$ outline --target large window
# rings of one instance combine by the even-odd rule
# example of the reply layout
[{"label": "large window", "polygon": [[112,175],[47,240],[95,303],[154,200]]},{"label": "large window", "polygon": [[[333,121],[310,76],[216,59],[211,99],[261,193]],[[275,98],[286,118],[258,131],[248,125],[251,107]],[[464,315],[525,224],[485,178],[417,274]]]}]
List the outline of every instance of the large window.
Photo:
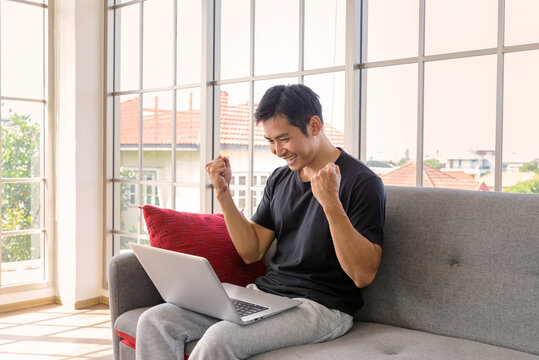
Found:
[{"label": "large window", "polygon": [[128,248],[127,242],[147,242],[147,230],[139,206],[150,205],[195,212],[201,211],[200,202],[200,180],[201,64],[201,40],[202,1],[184,0],[151,0],[149,1],[111,2],[109,9],[109,35],[113,35],[109,42],[110,58],[113,64],[108,98],[112,108],[112,141],[109,148],[113,153],[113,159],[111,163],[113,207],[109,221],[113,230],[115,252]]},{"label": "large window", "polygon": [[[216,1],[166,0],[111,2],[109,9],[109,47],[112,70],[108,99],[113,109],[110,113],[112,158],[110,162],[112,208],[109,221],[115,253],[128,248],[127,242],[148,242],[147,233],[139,206],[147,204],[195,212],[219,211],[217,203],[204,200],[210,186],[206,182],[204,164],[219,154],[230,156],[233,172],[232,195],[237,206],[248,218],[252,215],[261,199],[265,183],[273,170],[284,163],[270,152],[261,128],[253,124],[253,114],[264,92],[272,85],[302,83],[312,87],[321,97],[327,133],[337,146],[344,146],[344,116],[345,0],[320,1],[228,0]],[[282,26],[274,26],[276,17]],[[213,23],[213,16],[220,20]]]},{"label": "large window", "polygon": [[275,84],[304,83],[321,95],[325,130],[334,144],[361,158],[390,185],[428,186],[487,191],[525,191],[518,183],[525,181],[532,190],[538,175],[537,120],[538,76],[534,64],[538,62],[539,30],[534,15],[539,9],[535,1],[347,0],[156,0],[108,1],[109,62],[109,196],[111,209],[107,219],[107,229],[116,252],[126,248],[129,241],[146,242],[147,235],[140,207],[147,204],[195,212],[220,212],[204,169],[205,163],[220,154],[230,157],[233,173],[232,194],[237,206],[249,217],[256,211],[266,180],[275,168],[285,164],[271,154],[261,128],[253,123],[253,115],[264,92]]},{"label": "large window", "polygon": [[47,1],[35,1],[0,0],[0,127],[1,173],[0,184],[1,188],[0,263],[0,290],[17,289],[16,285],[40,282],[48,280],[49,234],[46,224],[46,194],[47,182],[46,171],[48,118],[47,81],[47,58],[48,16]]},{"label": "large window", "polygon": [[425,0],[382,0],[364,2],[363,20],[366,25],[363,32],[362,75],[364,107],[362,111],[366,130],[361,136],[366,145],[363,157],[388,185],[426,186],[486,191],[539,192],[539,149],[535,136],[539,131],[539,109],[536,100],[539,96],[537,62],[539,58],[539,27],[536,20],[539,15],[539,3],[535,1],[497,0],[465,1]]}]

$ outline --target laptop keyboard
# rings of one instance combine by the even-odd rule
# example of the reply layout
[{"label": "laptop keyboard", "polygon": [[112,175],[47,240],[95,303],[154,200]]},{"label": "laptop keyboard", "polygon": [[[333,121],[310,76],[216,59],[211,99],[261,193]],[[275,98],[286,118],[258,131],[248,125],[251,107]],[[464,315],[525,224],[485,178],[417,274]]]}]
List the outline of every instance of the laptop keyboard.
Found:
[{"label": "laptop keyboard", "polygon": [[249,315],[269,309],[266,307],[254,304],[231,298],[232,299],[230,299],[236,310],[240,316],[241,317]]}]

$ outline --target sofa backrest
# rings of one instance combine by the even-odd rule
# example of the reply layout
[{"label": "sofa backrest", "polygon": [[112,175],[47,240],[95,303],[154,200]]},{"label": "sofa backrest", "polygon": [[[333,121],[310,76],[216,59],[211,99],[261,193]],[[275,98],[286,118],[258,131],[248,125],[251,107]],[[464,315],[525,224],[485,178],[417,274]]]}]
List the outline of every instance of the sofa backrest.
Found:
[{"label": "sofa backrest", "polygon": [[539,354],[539,195],[478,192],[425,188],[386,187],[387,198],[384,248],[381,266],[373,284],[362,290],[365,304],[356,317],[363,321],[382,323],[444,335],[469,339],[532,353]]}]

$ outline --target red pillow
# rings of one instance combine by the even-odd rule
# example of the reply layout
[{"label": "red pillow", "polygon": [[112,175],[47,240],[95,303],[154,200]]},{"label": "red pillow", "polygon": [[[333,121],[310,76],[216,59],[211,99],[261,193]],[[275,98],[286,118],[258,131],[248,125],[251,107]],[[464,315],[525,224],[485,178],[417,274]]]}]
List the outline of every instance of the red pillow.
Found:
[{"label": "red pillow", "polygon": [[248,265],[241,259],[234,246],[227,230],[223,214],[200,214],[181,212],[170,209],[165,209],[145,204],[142,208],[147,227],[151,246],[204,257],[209,261],[221,282],[226,282],[242,286],[252,283],[257,277],[265,274],[266,269],[263,261]]}]

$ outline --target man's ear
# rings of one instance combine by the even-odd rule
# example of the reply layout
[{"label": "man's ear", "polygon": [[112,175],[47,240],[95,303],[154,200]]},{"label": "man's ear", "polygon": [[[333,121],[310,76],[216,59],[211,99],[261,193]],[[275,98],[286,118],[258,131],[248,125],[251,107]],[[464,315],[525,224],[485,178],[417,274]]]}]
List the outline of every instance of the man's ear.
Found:
[{"label": "man's ear", "polygon": [[316,136],[319,135],[322,129],[322,123],[321,119],[318,116],[314,115],[316,116],[312,116],[309,122],[309,129],[312,136]]}]

